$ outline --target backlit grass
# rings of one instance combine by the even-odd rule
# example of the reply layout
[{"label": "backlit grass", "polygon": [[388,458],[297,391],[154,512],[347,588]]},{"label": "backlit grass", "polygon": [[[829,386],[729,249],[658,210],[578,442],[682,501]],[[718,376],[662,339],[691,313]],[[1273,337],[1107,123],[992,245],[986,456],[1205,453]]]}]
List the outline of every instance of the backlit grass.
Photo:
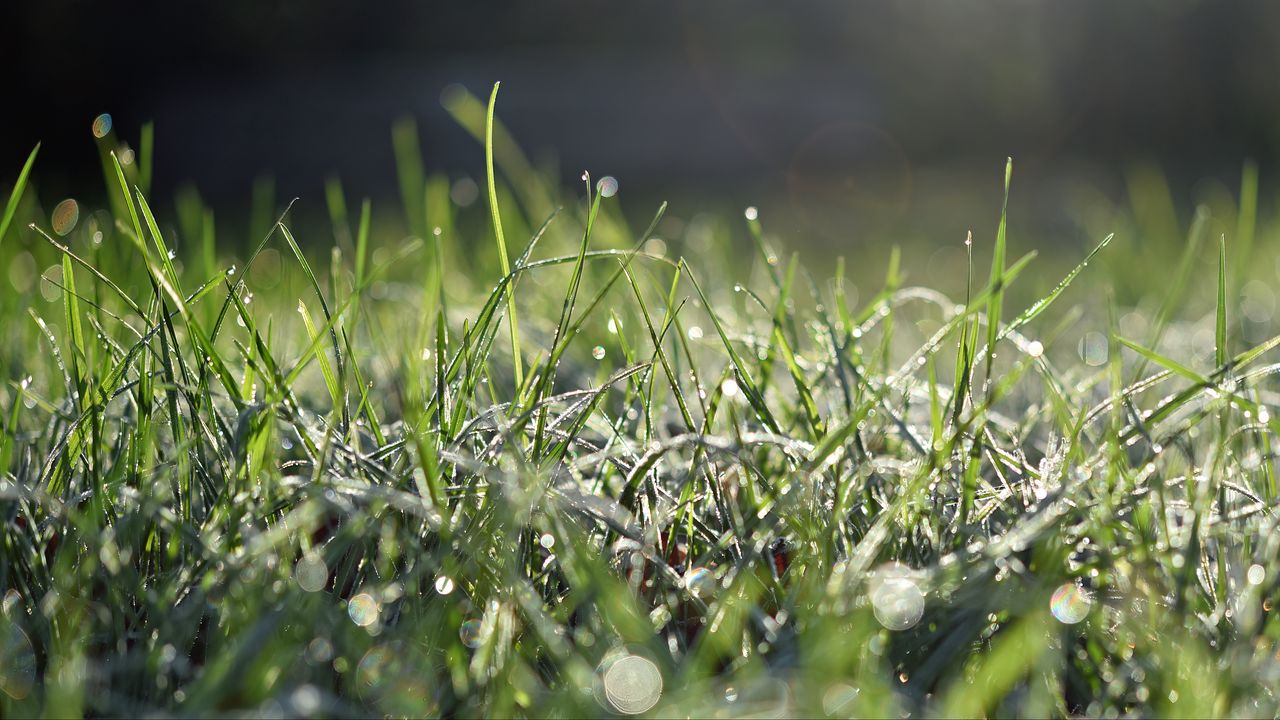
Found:
[{"label": "backlit grass", "polygon": [[624,221],[612,177],[561,190],[536,172],[495,120],[491,102],[455,93],[447,102],[488,163],[485,223],[460,212],[446,179],[425,173],[412,124],[394,129],[404,217],[385,221],[331,179],[326,196],[301,202],[328,212],[330,233],[296,237],[268,182],[255,188],[251,239],[232,235],[191,191],[171,210],[150,207],[151,130],[126,157],[116,128],[93,120],[105,172],[106,210],[37,201],[38,151],[16,177],[0,226],[2,401],[0,715],[180,714],[597,716],[610,713],[694,716],[1270,715],[1280,712],[1275,456],[1276,344],[1271,337],[1276,225],[1258,221],[1257,172],[1247,168],[1235,207],[1201,209],[1184,230],[1157,173],[1133,173],[1131,208],[1060,276],[1039,267],[1004,215],[966,247],[961,297],[912,285],[897,252],[877,289],[845,275],[858,259],[806,271],[753,208],[704,235],[666,233],[662,208],[641,228]]}]

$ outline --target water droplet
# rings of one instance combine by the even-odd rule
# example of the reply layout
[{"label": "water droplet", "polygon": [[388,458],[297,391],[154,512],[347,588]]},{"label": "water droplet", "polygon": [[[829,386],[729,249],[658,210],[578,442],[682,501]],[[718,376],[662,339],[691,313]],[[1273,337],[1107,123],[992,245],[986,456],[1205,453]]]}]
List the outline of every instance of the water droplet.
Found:
[{"label": "water droplet", "polygon": [[299,560],[295,567],[295,579],[303,590],[307,592],[316,592],[321,591],[328,585],[328,569],[323,559],[317,554],[309,553]]},{"label": "water droplet", "polygon": [[750,206],[745,209],[744,214],[745,218],[750,221],[754,221],[758,219],[758,209],[754,206]]},{"label": "water droplet", "polygon": [[690,339],[695,340],[700,340],[703,336],[703,331],[701,327],[696,325],[688,328],[687,334]]},{"label": "water droplet", "polygon": [[598,345],[593,348],[592,353],[592,357],[596,360],[603,360],[606,354],[605,347]]},{"label": "water droplet", "polygon": [[724,695],[726,702],[732,703],[737,701],[739,696],[735,686],[729,686],[725,688]]},{"label": "water droplet", "polygon": [[597,184],[597,189],[601,197],[608,198],[614,196],[618,191],[618,182],[613,176],[604,176]]},{"label": "water droplet", "polygon": [[723,396],[730,399],[735,398],[740,395],[741,389],[735,378],[729,377],[722,382],[720,387]]},{"label": "water droplet", "polygon": [[1029,356],[1033,358],[1038,358],[1042,356],[1044,351],[1043,344],[1039,340],[1035,341],[1031,341],[1027,346],[1026,351]]},{"label": "water droplet", "polygon": [[367,627],[371,625],[377,620],[380,610],[379,604],[373,596],[366,592],[357,595],[349,601],[347,611],[352,622],[361,627]]},{"label": "water droplet", "polygon": [[1092,604],[1092,600],[1088,593],[1075,582],[1062,585],[1053,593],[1050,603],[1051,612],[1058,621],[1069,625],[1079,623],[1087,617]]},{"label": "water droplet", "polygon": [[1246,577],[1249,584],[1252,585],[1261,585],[1265,579],[1266,575],[1266,572],[1264,567],[1258,564],[1253,564],[1248,568]]},{"label": "water droplet", "polygon": [[620,328],[620,324],[616,319],[610,318],[607,324],[608,333],[612,334],[617,334]]},{"label": "water droplet", "polygon": [[92,132],[95,138],[102,138],[112,131],[113,123],[112,116],[107,113],[102,113],[95,118],[92,123]]},{"label": "water droplet", "polygon": [[68,198],[60,202],[55,206],[51,218],[51,225],[54,232],[60,236],[65,236],[75,228],[79,218],[79,208],[76,200]]},{"label": "water droplet", "polygon": [[597,670],[601,680],[603,704],[616,713],[628,715],[636,715],[649,711],[659,702],[663,689],[663,678],[657,666],[650,660],[639,655],[623,653],[604,661]]},{"label": "water droplet", "polygon": [[124,166],[132,165],[135,159],[135,153],[128,145],[122,145],[117,152],[117,156],[120,162]]},{"label": "water droplet", "polygon": [[168,249],[167,256],[169,260],[174,260],[177,256],[176,250],[172,249]]},{"label": "water droplet", "polygon": [[544,533],[539,539],[539,543],[541,547],[548,550],[554,547],[555,543],[555,537],[548,533]]},{"label": "water droplet", "polygon": [[455,584],[452,578],[446,575],[441,575],[435,580],[434,587],[436,592],[441,595],[448,595],[454,590]]},{"label": "water droplet", "polygon": [[237,266],[233,264],[226,272],[227,276],[234,276],[237,271]]},{"label": "water droplet", "polygon": [[462,623],[459,629],[459,636],[464,645],[473,649],[479,647],[482,641],[482,621],[478,619],[470,619]]}]

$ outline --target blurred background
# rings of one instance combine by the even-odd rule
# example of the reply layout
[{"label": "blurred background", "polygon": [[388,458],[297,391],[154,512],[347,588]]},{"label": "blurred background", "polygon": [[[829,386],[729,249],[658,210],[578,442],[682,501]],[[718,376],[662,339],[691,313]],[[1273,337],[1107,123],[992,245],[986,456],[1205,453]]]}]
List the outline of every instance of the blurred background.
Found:
[{"label": "blurred background", "polygon": [[482,210],[469,179],[483,180],[483,151],[441,105],[462,87],[481,98],[501,79],[500,118],[531,157],[569,184],[585,170],[618,178],[623,211],[639,225],[664,198],[678,220],[758,206],[765,226],[808,254],[825,255],[896,243],[960,246],[967,229],[989,243],[999,214],[1005,156],[1016,158],[1010,226],[1016,248],[1066,248],[1072,258],[1110,229],[1113,208],[1129,206],[1135,178],[1164,177],[1175,212],[1185,223],[1196,205],[1236,194],[1244,161],[1254,159],[1261,169],[1263,204],[1269,207],[1280,146],[1280,4],[1258,2],[864,2],[683,0],[509,3],[321,0],[114,3],[48,0],[5,3],[0,71],[7,110],[0,114],[0,165],[7,185],[36,140],[44,142],[36,188],[45,204],[71,193],[90,198],[102,175],[89,125],[98,113],[110,112],[121,139],[136,138],[142,122],[156,122],[155,196],[163,207],[179,187],[194,186],[221,214],[244,214],[255,179],[273,176],[277,198],[301,197],[299,211],[322,214],[324,178],[339,175],[350,194],[394,204],[397,192],[390,128],[402,116],[416,117],[425,164],[453,178],[456,202]]}]

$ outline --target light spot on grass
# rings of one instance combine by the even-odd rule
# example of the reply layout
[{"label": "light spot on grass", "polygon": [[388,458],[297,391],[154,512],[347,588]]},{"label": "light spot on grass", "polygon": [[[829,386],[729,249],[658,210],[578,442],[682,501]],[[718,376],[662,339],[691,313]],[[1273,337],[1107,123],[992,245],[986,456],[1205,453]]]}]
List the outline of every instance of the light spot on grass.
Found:
[{"label": "light spot on grass", "polygon": [[664,685],[661,673],[656,665],[649,659],[639,655],[622,652],[605,659],[596,670],[601,683],[598,698],[607,709],[623,715],[637,715],[652,709],[660,700]]},{"label": "light spot on grass", "polygon": [[65,236],[74,229],[79,219],[79,207],[76,200],[69,198],[63,200],[56,205],[51,216],[51,225],[54,232],[60,236]]},{"label": "light spot on grass", "polygon": [[135,152],[126,144],[122,144],[116,153],[121,165],[126,166],[132,165],[135,160]]},{"label": "light spot on grass", "polygon": [[307,592],[317,592],[324,589],[328,581],[328,569],[323,559],[318,554],[310,553],[299,560],[295,568],[295,579],[303,590]]},{"label": "light spot on grass", "polygon": [[97,116],[92,123],[92,132],[95,138],[102,138],[111,132],[113,125],[112,116],[106,112]]},{"label": "light spot on grass", "polygon": [[619,188],[618,181],[613,176],[605,176],[598,181],[597,185],[597,189],[601,196],[605,198],[612,197],[617,194]]},{"label": "light spot on grass", "polygon": [[353,623],[361,627],[367,627],[376,622],[380,610],[379,603],[368,593],[360,593],[350,600],[348,604],[348,614]]},{"label": "light spot on grass", "polygon": [[1092,600],[1086,591],[1077,584],[1073,582],[1062,585],[1053,593],[1050,603],[1051,612],[1058,621],[1069,625],[1079,623],[1087,617],[1092,604]]}]

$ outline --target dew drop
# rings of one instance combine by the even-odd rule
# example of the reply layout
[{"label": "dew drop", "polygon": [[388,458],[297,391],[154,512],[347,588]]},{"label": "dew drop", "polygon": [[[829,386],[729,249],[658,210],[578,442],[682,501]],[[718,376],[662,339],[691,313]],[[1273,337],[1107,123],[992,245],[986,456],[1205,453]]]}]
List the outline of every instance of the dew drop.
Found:
[{"label": "dew drop", "polygon": [[435,580],[434,587],[436,592],[441,595],[448,595],[454,590],[455,584],[452,578],[446,575],[441,575]]},{"label": "dew drop", "polygon": [[619,188],[618,181],[613,176],[606,176],[601,178],[597,184],[597,189],[601,197],[607,198],[612,197],[617,194]]},{"label": "dew drop", "polygon": [[1031,341],[1027,346],[1026,351],[1029,356],[1033,358],[1038,358],[1042,356],[1044,351],[1043,344],[1039,341]]},{"label": "dew drop", "polygon": [[592,353],[592,357],[596,360],[604,360],[606,353],[604,346],[598,345],[593,348]]},{"label": "dew drop", "polygon": [[750,221],[754,221],[758,219],[758,209],[754,206],[750,206],[745,209],[744,214],[745,218]]}]

